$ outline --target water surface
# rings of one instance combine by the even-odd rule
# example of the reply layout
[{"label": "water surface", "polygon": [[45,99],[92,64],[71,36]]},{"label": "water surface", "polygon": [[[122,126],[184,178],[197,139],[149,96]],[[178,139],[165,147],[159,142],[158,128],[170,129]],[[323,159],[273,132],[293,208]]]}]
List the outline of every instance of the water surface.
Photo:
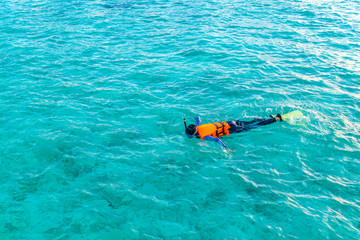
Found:
[{"label": "water surface", "polygon": [[[1,168],[0,219],[0,239],[284,239],[360,239],[359,161],[360,135],[360,34],[359,1],[343,1],[270,0],[262,1],[116,1],[104,0],[90,1],[76,0],[34,1],[25,0],[0,2],[0,164]],[[281,122],[222,139],[234,153],[228,153],[215,143],[185,138],[182,120],[185,116],[190,124],[198,114],[204,123],[224,120],[249,119],[297,110],[304,112],[305,127]]]}]

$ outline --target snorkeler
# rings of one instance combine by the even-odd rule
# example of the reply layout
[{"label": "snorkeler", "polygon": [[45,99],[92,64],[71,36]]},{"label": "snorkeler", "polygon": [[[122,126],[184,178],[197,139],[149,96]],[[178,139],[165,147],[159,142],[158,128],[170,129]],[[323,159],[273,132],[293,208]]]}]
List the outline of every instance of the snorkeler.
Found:
[{"label": "snorkeler", "polygon": [[227,150],[232,151],[226,147],[226,146],[219,138],[225,135],[229,135],[233,133],[237,133],[249,130],[255,128],[259,126],[266,125],[279,121],[283,121],[282,115],[278,114],[276,116],[272,115],[268,118],[256,118],[251,121],[242,121],[238,120],[234,121],[221,122],[202,124],[199,116],[195,117],[195,125],[193,124],[187,126],[185,118],[184,120],[185,128],[185,132],[188,137],[191,138],[194,136],[202,140],[206,140],[215,141]]}]

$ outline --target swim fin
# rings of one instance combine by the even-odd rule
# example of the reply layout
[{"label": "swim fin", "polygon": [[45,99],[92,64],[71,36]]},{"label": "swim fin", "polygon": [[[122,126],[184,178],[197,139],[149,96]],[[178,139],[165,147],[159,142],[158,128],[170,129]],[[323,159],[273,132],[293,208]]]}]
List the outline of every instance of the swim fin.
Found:
[{"label": "swim fin", "polygon": [[282,120],[288,122],[292,124],[293,123],[297,120],[296,119],[300,118],[304,115],[303,114],[301,111],[297,110],[295,111],[293,111],[289,113],[282,115]]}]

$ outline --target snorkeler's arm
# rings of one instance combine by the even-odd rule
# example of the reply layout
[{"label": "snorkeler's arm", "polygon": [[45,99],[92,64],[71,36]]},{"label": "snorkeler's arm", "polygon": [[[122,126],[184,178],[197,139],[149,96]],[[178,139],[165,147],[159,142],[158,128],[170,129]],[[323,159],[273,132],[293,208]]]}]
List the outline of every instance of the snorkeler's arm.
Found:
[{"label": "snorkeler's arm", "polygon": [[207,140],[214,141],[221,145],[223,147],[227,149],[226,145],[218,138],[215,138],[211,136],[205,136],[204,139]]},{"label": "snorkeler's arm", "polygon": [[195,120],[195,125],[197,126],[201,125],[201,120],[199,116],[198,116],[194,118]]}]

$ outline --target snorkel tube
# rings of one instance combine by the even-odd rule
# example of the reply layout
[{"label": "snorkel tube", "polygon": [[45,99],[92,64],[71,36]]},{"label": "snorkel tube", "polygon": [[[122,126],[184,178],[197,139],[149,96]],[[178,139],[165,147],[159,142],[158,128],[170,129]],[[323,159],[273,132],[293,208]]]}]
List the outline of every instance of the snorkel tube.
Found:
[{"label": "snorkel tube", "polygon": [[188,130],[187,125],[185,117],[184,119],[185,133],[185,134],[188,138],[192,138],[192,135],[188,135],[188,131],[187,133]]}]

